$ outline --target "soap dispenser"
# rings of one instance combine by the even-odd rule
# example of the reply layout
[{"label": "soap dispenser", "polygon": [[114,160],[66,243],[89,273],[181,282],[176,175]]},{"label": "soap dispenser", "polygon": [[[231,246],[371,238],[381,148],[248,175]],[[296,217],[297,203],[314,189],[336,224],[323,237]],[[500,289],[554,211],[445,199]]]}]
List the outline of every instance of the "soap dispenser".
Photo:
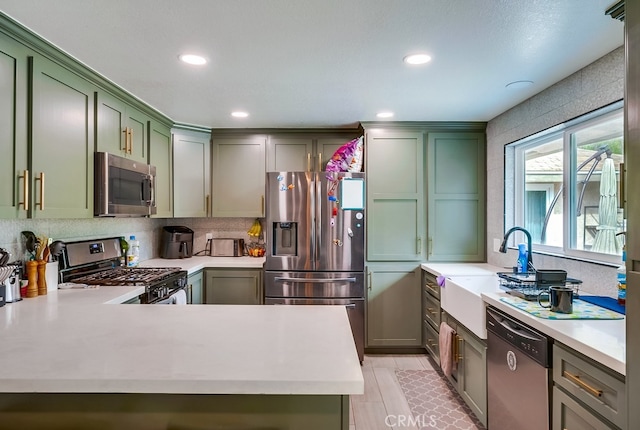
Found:
[{"label": "soap dispenser", "polygon": [[518,245],[519,252],[517,262],[517,273],[524,274],[528,273],[528,257],[527,244],[522,243]]}]

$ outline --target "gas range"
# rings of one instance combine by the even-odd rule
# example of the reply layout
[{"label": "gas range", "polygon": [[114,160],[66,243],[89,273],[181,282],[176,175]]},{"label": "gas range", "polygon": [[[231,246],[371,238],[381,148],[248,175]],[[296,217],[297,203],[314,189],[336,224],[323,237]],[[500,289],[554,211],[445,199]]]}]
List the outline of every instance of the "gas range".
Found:
[{"label": "gas range", "polygon": [[142,304],[172,303],[171,299],[178,291],[186,289],[187,283],[187,272],[178,267],[158,268],[124,267],[120,265],[121,258],[120,238],[108,238],[71,242],[67,243],[60,260],[60,282],[70,282],[78,284],[105,286],[140,286],[145,287],[145,292],[139,296]]}]

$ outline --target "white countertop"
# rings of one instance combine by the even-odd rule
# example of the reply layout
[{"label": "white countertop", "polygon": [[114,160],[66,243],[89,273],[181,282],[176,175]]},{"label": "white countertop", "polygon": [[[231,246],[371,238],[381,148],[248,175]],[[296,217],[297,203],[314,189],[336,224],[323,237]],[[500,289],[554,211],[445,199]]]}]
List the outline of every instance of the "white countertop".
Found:
[{"label": "white countertop", "polygon": [[144,261],[140,263],[140,267],[156,267],[160,268],[171,267],[179,267],[183,270],[187,270],[189,274],[195,273],[205,268],[249,268],[262,269],[265,261],[265,257],[250,257],[246,256],[240,257],[221,257],[199,256],[195,256],[185,259],[168,259],[156,258]]},{"label": "white countertop", "polygon": [[507,269],[481,263],[423,263],[422,268],[439,276],[446,276],[445,286],[441,288],[441,305],[444,310],[475,334],[482,339],[486,339],[486,318],[483,311],[486,304],[492,305],[528,325],[623,375],[626,373],[626,337],[625,320],[551,320],[539,318],[499,300],[508,295],[500,289],[496,273]]},{"label": "white countertop", "polygon": [[499,272],[503,272],[508,270],[504,268],[495,266],[485,263],[422,263],[421,268],[430,272],[438,276],[473,276],[494,275]]},{"label": "white countertop", "polygon": [[524,323],[536,329],[621,374],[626,375],[626,338],[625,319],[615,320],[552,320],[539,318],[518,309],[500,300],[500,298],[509,295],[501,291],[501,293],[482,293],[482,297],[486,303],[503,311]]},{"label": "white countertop", "polygon": [[60,290],[35,298],[26,299],[0,307],[0,392],[91,392],[233,394],[362,394],[364,387],[363,378],[346,311],[343,306],[263,306],[199,305],[179,306],[116,304],[141,293],[141,287],[103,287],[99,288]]}]

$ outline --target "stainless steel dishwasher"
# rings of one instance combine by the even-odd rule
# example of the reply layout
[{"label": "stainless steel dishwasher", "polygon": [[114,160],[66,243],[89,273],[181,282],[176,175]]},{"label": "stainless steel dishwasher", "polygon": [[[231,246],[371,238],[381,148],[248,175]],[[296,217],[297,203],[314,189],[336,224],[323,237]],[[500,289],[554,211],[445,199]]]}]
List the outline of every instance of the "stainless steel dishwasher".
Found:
[{"label": "stainless steel dishwasher", "polygon": [[488,428],[492,430],[538,430],[550,428],[550,395],[551,385],[549,368],[551,364],[551,338],[531,328],[493,307],[487,307],[486,318],[488,342],[487,362]]}]

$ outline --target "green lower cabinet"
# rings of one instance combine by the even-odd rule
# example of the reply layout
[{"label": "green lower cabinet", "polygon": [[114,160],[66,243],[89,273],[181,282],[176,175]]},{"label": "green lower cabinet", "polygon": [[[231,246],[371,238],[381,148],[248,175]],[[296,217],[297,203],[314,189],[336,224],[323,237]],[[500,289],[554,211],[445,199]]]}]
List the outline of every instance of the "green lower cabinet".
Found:
[{"label": "green lower cabinet", "polygon": [[487,426],[487,384],[486,357],[487,347],[486,342],[473,334],[447,314],[443,314],[443,318],[456,332],[452,347],[452,354],[455,365],[452,374],[449,379],[453,386],[483,425]]},{"label": "green lower cabinet", "polygon": [[628,410],[626,377],[610,369],[565,345],[556,340],[553,346],[553,359],[552,372],[554,385],[552,399],[552,430],[573,429],[625,429],[630,428],[627,422]]},{"label": "green lower cabinet", "polygon": [[188,276],[188,286],[189,290],[188,299],[190,304],[203,304],[203,271],[199,271],[195,273]]},{"label": "green lower cabinet", "polygon": [[256,269],[205,269],[205,275],[204,298],[204,304],[242,304],[253,305],[262,304],[263,289],[262,286],[262,270]]},{"label": "green lower cabinet", "polygon": [[376,263],[367,265],[368,280],[367,295],[367,347],[420,347],[422,343],[421,282],[421,268],[414,263]]}]

